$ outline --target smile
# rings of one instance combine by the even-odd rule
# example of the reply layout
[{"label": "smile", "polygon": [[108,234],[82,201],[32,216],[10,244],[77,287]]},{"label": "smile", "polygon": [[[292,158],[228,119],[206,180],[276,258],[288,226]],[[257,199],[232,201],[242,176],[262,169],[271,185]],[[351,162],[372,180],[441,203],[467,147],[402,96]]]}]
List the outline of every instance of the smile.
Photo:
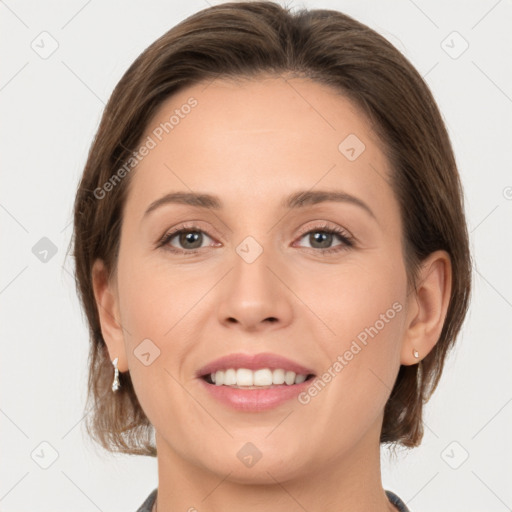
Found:
[{"label": "smile", "polygon": [[208,383],[218,386],[226,386],[243,389],[258,389],[284,385],[290,386],[296,384],[300,384],[313,377],[313,374],[298,374],[293,371],[281,369],[274,369],[264,368],[253,370],[245,368],[230,368],[225,370],[218,370],[203,377]]}]

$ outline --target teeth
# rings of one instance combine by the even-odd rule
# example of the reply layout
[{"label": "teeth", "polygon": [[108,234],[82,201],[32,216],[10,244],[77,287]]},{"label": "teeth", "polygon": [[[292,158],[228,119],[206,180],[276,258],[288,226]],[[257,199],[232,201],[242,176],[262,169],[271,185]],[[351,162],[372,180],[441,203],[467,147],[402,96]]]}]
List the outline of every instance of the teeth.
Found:
[{"label": "teeth", "polygon": [[236,385],[245,386],[252,386],[253,384],[254,378],[253,373],[251,370],[245,369],[238,369],[236,372]]},{"label": "teeth", "polygon": [[223,380],[224,385],[235,385],[237,381],[236,372],[234,369],[229,369],[224,372],[224,382]]},{"label": "teeth", "polygon": [[264,387],[274,385],[280,385],[284,384],[288,385],[299,384],[305,381],[308,375],[303,374],[297,374],[292,371],[287,371],[280,369],[271,370],[266,368],[253,371],[249,369],[243,368],[236,369],[230,368],[231,369],[221,370],[210,374],[210,378],[215,385],[220,386],[222,385],[244,387]]},{"label": "teeth", "polygon": [[[261,369],[254,372],[253,385],[258,386],[268,386],[273,384],[273,372],[269,369]],[[242,370],[237,370],[240,371]]]},{"label": "teeth", "polygon": [[296,374],[295,373],[291,371],[287,371],[285,374],[285,383],[288,385],[290,385],[294,384]]},{"label": "teeth", "polygon": [[214,381],[217,386],[223,385],[224,381],[224,371],[218,371],[214,374],[211,374],[214,376],[213,383]]},{"label": "teeth", "polygon": [[285,371],[281,369],[274,369],[272,378],[273,384],[279,385],[280,384],[284,384],[285,380]]},{"label": "teeth", "polygon": [[305,381],[307,376],[305,375],[297,375],[295,378],[295,384],[297,384],[301,383]]}]

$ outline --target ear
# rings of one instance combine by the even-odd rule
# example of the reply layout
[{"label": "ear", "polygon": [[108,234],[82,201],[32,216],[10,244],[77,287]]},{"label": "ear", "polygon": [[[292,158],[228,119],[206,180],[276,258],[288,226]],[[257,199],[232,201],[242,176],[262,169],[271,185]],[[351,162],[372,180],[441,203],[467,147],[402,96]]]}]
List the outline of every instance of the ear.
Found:
[{"label": "ear", "polygon": [[[409,296],[405,335],[401,352],[401,364],[406,365],[416,364],[430,352],[438,341],[444,324],[448,308],[452,283],[452,271],[450,257],[446,251],[439,250],[429,255],[422,263],[418,277],[416,290],[411,291]],[[414,350],[420,354],[417,359],[413,354]]]},{"label": "ear", "polygon": [[123,372],[128,370],[127,357],[126,359],[123,330],[120,321],[118,298],[114,283],[109,279],[107,270],[103,261],[99,259],[94,262],[92,270],[92,283],[100,321],[101,331],[109,352],[111,362],[117,357],[119,358],[118,365],[119,372]]}]

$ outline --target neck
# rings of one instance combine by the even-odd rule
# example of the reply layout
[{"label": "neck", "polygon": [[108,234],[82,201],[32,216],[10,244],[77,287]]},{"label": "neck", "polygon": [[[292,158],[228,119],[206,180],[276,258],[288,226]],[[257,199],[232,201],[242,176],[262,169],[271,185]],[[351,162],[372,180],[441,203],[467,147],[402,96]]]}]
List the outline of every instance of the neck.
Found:
[{"label": "neck", "polygon": [[396,512],[396,508],[389,502],[381,483],[380,448],[378,441],[371,443],[364,439],[355,447],[339,456],[334,456],[328,461],[317,461],[304,471],[292,471],[286,477],[277,479],[273,475],[279,471],[280,475],[286,475],[281,464],[272,470],[261,465],[257,475],[258,465],[251,467],[256,483],[236,481],[232,476],[233,470],[229,467],[221,474],[209,470],[203,465],[184,459],[157,433],[158,469],[159,483],[156,503],[158,512],[170,512],[178,510],[209,512],[220,510],[227,512],[238,511],[243,503],[244,512],[261,512],[269,510],[276,512],[288,512],[292,509],[313,510],[333,510],[341,512]]}]

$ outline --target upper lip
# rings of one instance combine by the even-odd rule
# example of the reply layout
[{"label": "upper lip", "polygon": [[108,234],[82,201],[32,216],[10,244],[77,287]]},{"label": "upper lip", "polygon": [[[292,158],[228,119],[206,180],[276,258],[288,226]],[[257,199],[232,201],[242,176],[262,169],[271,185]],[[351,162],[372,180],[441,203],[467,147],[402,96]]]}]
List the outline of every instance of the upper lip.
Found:
[{"label": "upper lip", "polygon": [[282,369],[286,371],[292,371],[296,373],[306,375],[315,373],[312,370],[296,362],[278,354],[268,353],[249,354],[243,353],[234,353],[219,358],[207,364],[198,370],[197,376],[202,377],[220,370],[244,368],[254,370],[266,368],[271,369]]}]

